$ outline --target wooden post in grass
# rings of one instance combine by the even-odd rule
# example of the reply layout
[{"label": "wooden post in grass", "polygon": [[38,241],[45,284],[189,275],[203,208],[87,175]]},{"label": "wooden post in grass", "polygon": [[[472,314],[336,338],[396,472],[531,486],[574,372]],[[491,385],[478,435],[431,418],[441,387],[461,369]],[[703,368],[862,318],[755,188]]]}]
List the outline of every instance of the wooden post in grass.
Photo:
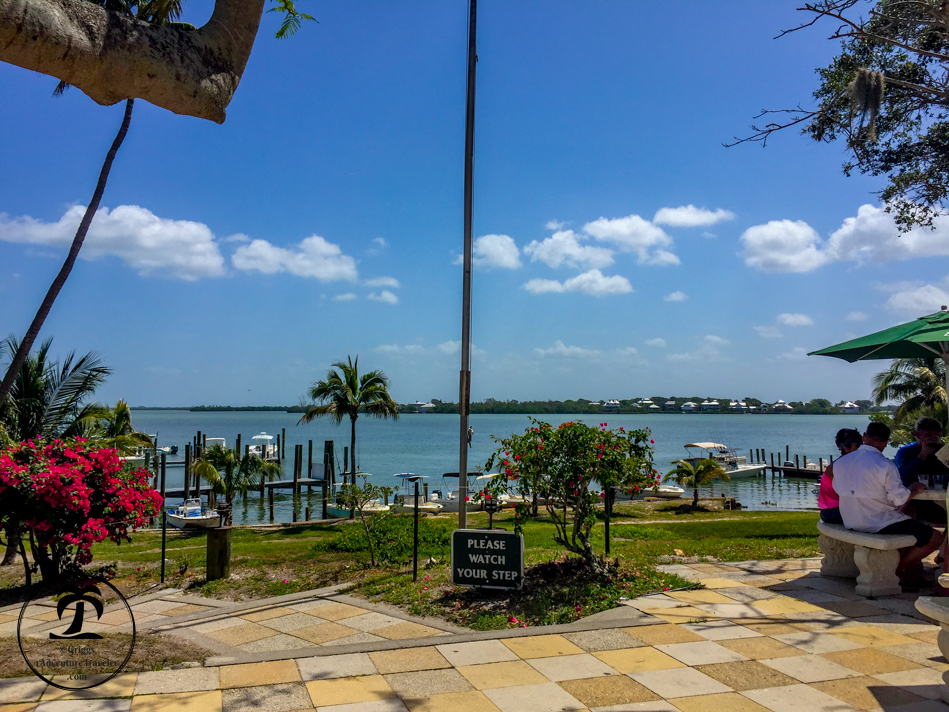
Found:
[{"label": "wooden post in grass", "polygon": [[612,500],[614,491],[612,487],[608,487],[604,493],[605,505],[605,555],[610,556],[610,545],[611,541],[610,534],[610,527],[612,508]]},{"label": "wooden post in grass", "polygon": [[208,529],[207,548],[206,577],[208,581],[230,578],[230,565],[232,549],[232,540],[231,535],[232,527],[227,526]]},{"label": "wooden post in grass", "polygon": [[166,454],[162,453],[160,459],[161,459],[160,470],[160,493],[162,501],[161,512],[162,541],[161,546],[161,569],[160,582],[164,584],[165,574],[166,540],[167,512],[165,505],[166,479]]}]

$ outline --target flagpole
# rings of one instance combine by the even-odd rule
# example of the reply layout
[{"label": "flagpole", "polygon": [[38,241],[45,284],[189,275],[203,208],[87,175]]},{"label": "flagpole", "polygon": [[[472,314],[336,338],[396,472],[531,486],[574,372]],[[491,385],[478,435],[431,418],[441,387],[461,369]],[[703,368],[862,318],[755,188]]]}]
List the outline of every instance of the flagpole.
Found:
[{"label": "flagpole", "polygon": [[469,20],[467,66],[467,87],[465,137],[464,191],[463,300],[461,354],[461,366],[459,384],[460,441],[459,450],[459,528],[463,529],[467,527],[466,504],[467,499],[468,443],[470,388],[471,280],[472,272],[472,211],[476,64],[476,32],[477,0],[469,0]]}]

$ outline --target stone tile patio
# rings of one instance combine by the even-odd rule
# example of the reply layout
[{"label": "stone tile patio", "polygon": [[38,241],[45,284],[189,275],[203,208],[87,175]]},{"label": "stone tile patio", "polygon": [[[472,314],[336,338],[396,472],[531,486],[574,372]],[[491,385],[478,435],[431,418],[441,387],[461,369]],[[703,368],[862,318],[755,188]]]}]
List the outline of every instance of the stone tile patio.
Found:
[{"label": "stone tile patio", "polygon": [[[179,605],[201,606],[168,593],[153,600],[178,606],[152,605],[142,613],[157,617],[145,625],[218,642],[223,652],[200,668],[129,674],[78,695],[52,688],[34,678],[0,680],[0,712],[161,712],[175,710],[210,712],[292,712],[315,709],[324,712],[686,712],[796,712],[870,710],[901,712],[949,712],[941,697],[949,664],[935,644],[938,627],[913,609],[911,595],[868,602],[851,597],[852,583],[819,577],[817,559],[733,564],[675,565],[675,572],[706,585],[705,591],[656,594],[563,627],[460,633],[393,616],[330,592],[237,606],[175,613]],[[339,647],[298,637],[323,626],[346,626],[341,641],[367,634],[373,638]],[[247,649],[253,642],[288,638],[311,646],[304,652],[290,648]],[[379,634],[381,630],[402,625],[427,627],[426,635],[400,639]],[[266,638],[237,643],[251,632],[267,631]],[[39,605],[34,626],[48,624]]]}]

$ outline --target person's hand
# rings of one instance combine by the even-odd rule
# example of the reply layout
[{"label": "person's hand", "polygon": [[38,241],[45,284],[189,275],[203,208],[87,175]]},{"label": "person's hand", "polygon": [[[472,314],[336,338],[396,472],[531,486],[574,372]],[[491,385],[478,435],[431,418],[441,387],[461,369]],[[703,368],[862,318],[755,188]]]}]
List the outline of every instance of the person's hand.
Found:
[{"label": "person's hand", "polygon": [[926,485],[919,482],[914,482],[916,483],[911,484],[909,488],[911,498],[916,496],[927,489]]}]

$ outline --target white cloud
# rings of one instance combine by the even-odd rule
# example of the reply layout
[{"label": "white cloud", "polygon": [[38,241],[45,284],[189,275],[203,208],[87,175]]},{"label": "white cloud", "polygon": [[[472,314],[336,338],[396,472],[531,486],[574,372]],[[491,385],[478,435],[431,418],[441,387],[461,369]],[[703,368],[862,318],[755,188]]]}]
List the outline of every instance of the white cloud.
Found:
[{"label": "white cloud", "polygon": [[395,294],[387,290],[383,290],[379,293],[370,293],[366,298],[373,301],[377,301],[390,304],[397,304],[399,300]]},{"label": "white cloud", "polygon": [[250,237],[244,234],[238,233],[222,239],[221,242],[228,243],[235,242],[242,243],[246,243],[251,241]]},{"label": "white cloud", "polygon": [[670,302],[682,302],[688,299],[687,295],[680,291],[675,291],[664,297],[664,300]]},{"label": "white cloud", "polygon": [[634,347],[624,347],[626,348],[617,349],[616,352],[617,355],[623,358],[629,358],[638,357],[640,352]]},{"label": "white cloud", "polygon": [[655,338],[645,341],[646,345],[663,348],[667,345],[665,340],[661,338]]},{"label": "white cloud", "polygon": [[333,297],[333,301],[348,301],[357,299],[357,295],[353,293],[343,293],[345,294],[340,294]]},{"label": "white cloud", "polygon": [[380,237],[376,237],[371,241],[376,247],[380,249],[384,249],[388,244],[384,238]]},{"label": "white cloud", "polygon": [[888,310],[909,316],[917,317],[922,315],[940,310],[942,306],[949,304],[949,293],[946,289],[930,284],[916,286],[900,285],[889,298],[885,305]]},{"label": "white cloud", "polygon": [[778,358],[786,360],[791,360],[795,361],[804,360],[807,355],[807,351],[802,347],[795,347],[790,351],[779,355]]},{"label": "white cloud", "polygon": [[777,316],[777,321],[781,324],[787,326],[809,326],[814,324],[813,319],[807,315],[796,313],[782,313]]},{"label": "white cloud", "polygon": [[722,360],[722,355],[720,347],[729,345],[730,343],[727,339],[714,335],[706,335],[696,350],[692,352],[670,354],[666,356],[668,360],[676,362],[704,362]]},{"label": "white cloud", "polygon": [[845,219],[841,227],[832,234],[828,242],[828,251],[835,259],[853,261],[858,263],[895,261],[922,257],[949,256],[949,219],[937,218],[934,222],[934,229],[918,227],[904,233],[899,231],[892,215],[873,205],[865,204],[858,209],[857,216]]},{"label": "white cloud", "polygon": [[709,231],[703,231],[701,234],[702,237],[710,239],[715,239],[718,237],[717,234],[713,233]]},{"label": "white cloud", "polygon": [[727,210],[719,209],[713,211],[702,208],[698,208],[690,204],[690,205],[673,208],[661,208],[655,215],[652,222],[656,224],[664,224],[676,227],[700,227],[709,226],[720,222],[735,219],[735,214]]},{"label": "white cloud", "polygon": [[576,346],[566,346],[561,340],[557,340],[553,347],[545,349],[537,348],[534,350],[537,355],[543,358],[553,357],[556,358],[591,358],[600,355],[601,351],[588,349]]},{"label": "white cloud", "polygon": [[381,287],[400,288],[400,283],[395,277],[382,277],[372,278],[364,281],[364,285],[371,287]]},{"label": "white cloud", "polygon": [[801,221],[780,220],[749,228],[742,236],[745,264],[767,272],[808,272],[832,261],[850,261],[858,264],[891,262],[926,257],[949,256],[949,218],[936,218],[933,229],[917,227],[907,232],[900,232],[892,216],[882,208],[866,204],[859,208],[855,217],[847,217],[825,244],[810,226]]},{"label": "white cloud", "polygon": [[443,353],[450,355],[456,354],[460,352],[461,342],[459,341],[453,341],[449,340],[438,345],[437,348]]},{"label": "white cloud", "polygon": [[310,277],[325,281],[345,280],[354,281],[358,278],[355,260],[351,257],[342,253],[340,247],[317,235],[313,235],[301,241],[296,247],[289,249],[276,246],[265,240],[255,239],[247,245],[243,245],[236,250],[232,258],[232,263],[236,269],[244,271],[257,271],[267,274],[272,274],[284,272],[301,277]]},{"label": "white cloud", "polygon": [[550,293],[579,292],[595,296],[629,293],[634,290],[626,278],[619,275],[605,276],[597,268],[568,279],[562,283],[555,280],[539,279],[532,279],[523,285],[524,289],[534,294]]},{"label": "white cloud", "polygon": [[[90,226],[80,256],[86,261],[114,255],[144,276],[151,274],[188,280],[222,276],[225,272],[225,263],[214,235],[208,226],[198,222],[160,218],[145,208],[126,204],[112,209],[100,207]],[[71,244],[85,210],[84,206],[71,206],[57,222],[48,223],[26,216],[12,218],[0,212],[0,241],[64,247]]]},{"label": "white cloud", "polygon": [[755,326],[754,329],[762,338],[782,338],[783,334],[777,327],[771,326]]},{"label": "white cloud", "polygon": [[[520,267],[519,251],[514,240],[508,235],[490,234],[475,238],[472,247],[472,263],[475,268],[484,269],[502,268],[509,269],[515,269]],[[459,255],[455,260],[454,264],[463,264],[463,256]]]},{"label": "white cloud", "polygon": [[746,265],[768,272],[805,272],[815,269],[829,261],[829,257],[822,249],[822,241],[816,232],[804,221],[777,220],[749,228],[742,234],[740,239],[744,246],[743,256]]},{"label": "white cloud", "polygon": [[554,220],[550,220],[545,224],[546,229],[557,231],[557,230],[561,230],[566,226],[565,222]]},{"label": "white cloud", "polygon": [[858,311],[854,311],[847,314],[848,315],[844,318],[848,321],[853,321],[855,322],[860,321],[864,321],[868,319],[868,315],[862,312]]},{"label": "white cloud", "polygon": [[598,240],[612,243],[622,250],[636,253],[640,264],[667,265],[679,264],[679,258],[668,250],[660,249],[672,246],[672,238],[659,227],[637,215],[631,215],[623,218],[609,219],[602,217],[585,225],[583,230]]},{"label": "white cloud", "polygon": [[418,344],[401,345],[395,343],[391,344],[383,344],[375,347],[375,350],[379,352],[393,354],[401,354],[405,353],[410,354],[419,354],[424,352],[425,348]]},{"label": "white cloud", "polygon": [[585,235],[579,235],[571,230],[562,230],[555,233],[542,241],[533,241],[524,248],[524,253],[531,256],[531,261],[541,261],[554,269],[564,265],[576,268],[598,268],[605,267],[613,263],[613,251],[606,248],[580,244],[580,240],[587,239]]}]

